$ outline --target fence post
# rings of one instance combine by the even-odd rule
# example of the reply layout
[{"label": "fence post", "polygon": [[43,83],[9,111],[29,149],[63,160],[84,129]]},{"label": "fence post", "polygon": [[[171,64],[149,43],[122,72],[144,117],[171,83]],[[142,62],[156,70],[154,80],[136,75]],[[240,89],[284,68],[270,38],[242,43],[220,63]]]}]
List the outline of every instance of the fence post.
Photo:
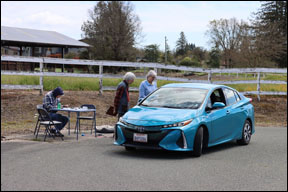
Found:
[{"label": "fence post", "polygon": [[154,68],[154,70],[157,74],[158,76],[158,70],[156,65]]},{"label": "fence post", "polygon": [[103,82],[102,78],[103,70],[103,66],[101,65],[99,65],[99,76],[100,74],[99,83],[99,95],[102,95],[103,91]]},{"label": "fence post", "polygon": [[[155,73],[156,71],[157,77],[158,75],[158,70],[156,65],[154,68]],[[157,79],[154,80],[156,84],[157,86]]]},{"label": "fence post", "polygon": [[260,72],[258,72],[257,81],[257,91],[258,93],[257,92],[258,101],[260,101]]},{"label": "fence post", "polygon": [[[40,95],[43,95],[43,75],[41,75],[40,78],[40,82],[39,82],[41,87],[40,90]],[[40,73],[43,73],[43,63],[41,60],[40,65]]]},{"label": "fence post", "polygon": [[208,81],[211,85],[212,81],[212,71],[210,70],[208,74]]}]

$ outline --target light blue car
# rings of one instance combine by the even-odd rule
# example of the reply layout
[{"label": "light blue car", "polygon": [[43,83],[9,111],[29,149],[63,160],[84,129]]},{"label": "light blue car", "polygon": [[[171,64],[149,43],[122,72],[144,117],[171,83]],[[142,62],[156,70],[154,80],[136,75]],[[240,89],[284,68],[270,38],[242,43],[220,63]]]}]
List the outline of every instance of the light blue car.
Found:
[{"label": "light blue car", "polygon": [[254,121],[254,109],[251,99],[244,96],[234,89],[224,85],[189,83],[177,83],[173,84],[168,84],[158,89],[149,95],[137,105],[129,110],[119,121],[115,126],[114,143],[116,145],[125,146],[126,150],[133,150],[137,148],[160,149],[175,151],[192,151],[192,154],[197,157],[201,156],[203,148],[213,146],[233,140],[237,140],[237,143],[244,145],[250,144],[251,135],[255,132]]}]

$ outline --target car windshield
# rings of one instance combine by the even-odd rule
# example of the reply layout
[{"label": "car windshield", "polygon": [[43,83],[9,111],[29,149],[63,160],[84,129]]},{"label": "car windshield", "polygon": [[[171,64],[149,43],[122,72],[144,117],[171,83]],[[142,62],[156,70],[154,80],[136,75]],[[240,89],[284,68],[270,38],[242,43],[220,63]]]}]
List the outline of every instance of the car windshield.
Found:
[{"label": "car windshield", "polygon": [[198,109],[201,105],[208,91],[207,89],[191,88],[173,88],[169,87],[171,88],[161,88],[156,91],[149,96],[140,104],[141,106],[156,107],[174,108],[185,109]]}]

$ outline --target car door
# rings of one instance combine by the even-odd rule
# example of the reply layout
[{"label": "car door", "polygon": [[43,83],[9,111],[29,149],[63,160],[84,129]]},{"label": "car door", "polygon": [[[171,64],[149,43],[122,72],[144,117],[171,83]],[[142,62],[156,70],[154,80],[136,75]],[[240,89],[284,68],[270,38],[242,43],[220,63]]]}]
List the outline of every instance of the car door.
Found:
[{"label": "car door", "polygon": [[236,92],[231,89],[227,88],[223,88],[223,90],[227,103],[227,110],[226,112],[227,120],[229,123],[229,127],[226,131],[226,133],[225,137],[230,140],[236,138],[239,132],[239,130],[242,130],[243,122],[243,108],[239,103],[239,99],[236,94],[238,94]]},{"label": "car door", "polygon": [[[210,100],[212,100],[207,103],[212,106],[214,102],[221,102],[225,104],[226,104],[226,107],[223,108],[213,109],[210,110],[208,116],[210,120],[211,129],[211,133],[209,139],[209,143],[210,145],[214,145],[222,142],[226,139],[231,126],[232,126],[230,120],[229,122],[229,117],[227,114],[227,110],[228,110],[226,102],[222,89],[217,89],[213,91],[213,92],[210,96]],[[211,104],[208,103],[211,102]]]}]

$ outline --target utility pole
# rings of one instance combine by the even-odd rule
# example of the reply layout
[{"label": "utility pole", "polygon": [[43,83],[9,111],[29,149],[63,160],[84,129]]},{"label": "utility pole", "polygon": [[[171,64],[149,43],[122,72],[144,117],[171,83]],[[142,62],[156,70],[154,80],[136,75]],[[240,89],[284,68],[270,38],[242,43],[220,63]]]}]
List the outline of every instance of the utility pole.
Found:
[{"label": "utility pole", "polygon": [[167,64],[167,39],[165,35],[165,64]]}]

